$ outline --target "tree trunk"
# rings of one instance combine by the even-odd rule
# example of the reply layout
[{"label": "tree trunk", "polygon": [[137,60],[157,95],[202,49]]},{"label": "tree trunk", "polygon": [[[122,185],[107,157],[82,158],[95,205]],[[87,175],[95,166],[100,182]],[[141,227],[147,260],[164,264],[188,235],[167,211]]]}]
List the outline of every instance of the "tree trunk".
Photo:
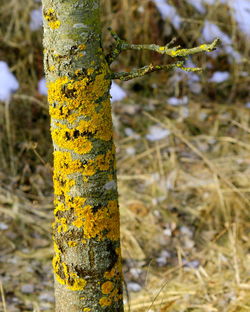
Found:
[{"label": "tree trunk", "polygon": [[123,311],[121,259],[119,225],[119,212],[117,198],[117,188],[115,164],[115,148],[113,142],[113,137],[110,100],[110,71],[102,50],[99,0],[43,0],[44,32],[44,60],[47,82],[51,121],[51,131],[54,148],[54,187],[55,221],[53,225],[53,237],[55,254],[53,260],[55,283],[56,312],[80,312]]}]

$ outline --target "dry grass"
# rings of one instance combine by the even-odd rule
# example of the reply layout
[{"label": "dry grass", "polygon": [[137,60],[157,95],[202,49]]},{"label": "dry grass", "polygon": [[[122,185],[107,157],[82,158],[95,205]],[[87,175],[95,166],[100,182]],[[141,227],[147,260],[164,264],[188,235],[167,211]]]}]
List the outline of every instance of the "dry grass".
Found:
[{"label": "dry grass", "polygon": [[[249,77],[240,76],[240,71],[246,71],[249,64],[249,47],[238,30],[234,21],[228,23],[227,7],[222,7],[208,11],[209,18],[223,26],[224,31],[234,36],[236,45],[245,56],[245,61],[241,64],[228,63],[226,56],[212,61],[215,69],[231,71],[232,80],[217,87],[207,83],[206,77],[210,74],[209,69],[203,76],[203,95],[192,96],[185,81],[173,82],[170,78],[172,74],[159,74],[124,85],[130,95],[124,102],[114,104],[115,132],[117,151],[122,228],[122,237],[125,278],[129,288],[131,281],[142,286],[139,292],[130,292],[126,311],[155,311],[188,312],[216,311],[235,312],[250,311],[249,299],[250,283],[249,271],[250,261],[249,247],[250,151],[250,110],[244,107],[248,94]],[[4,234],[0,236],[1,276],[0,290],[2,303],[0,311],[8,312],[29,311],[53,311],[53,286],[51,268],[50,224],[52,217],[52,206],[51,158],[52,150],[49,132],[49,121],[45,98],[37,93],[37,82],[42,76],[42,48],[40,31],[32,33],[28,29],[30,9],[39,8],[39,3],[29,0],[0,1],[0,59],[8,62],[20,82],[20,89],[8,106],[0,102],[0,227]],[[134,42],[154,42],[161,43],[169,41],[171,27],[160,20],[160,16],[151,1],[120,0],[104,0],[104,25],[110,25],[123,37]],[[183,1],[178,9],[185,22],[184,28],[176,34],[182,44],[191,45],[196,42],[203,20]],[[121,57],[115,68],[129,68],[149,61],[162,62],[168,60],[147,54],[127,54]],[[149,126],[155,123],[170,130],[171,134],[165,139],[152,143],[145,139]],[[172,95],[179,96],[188,94],[191,99],[187,111],[182,107],[166,106],[166,98]],[[126,136],[124,129],[129,127],[139,135],[139,139]],[[166,263],[158,261],[163,250],[168,254]],[[205,65],[205,57],[195,59]],[[106,32],[106,50],[110,41]],[[138,7],[143,7],[144,13],[138,13]],[[132,149],[136,152],[131,156],[127,151]]]}]

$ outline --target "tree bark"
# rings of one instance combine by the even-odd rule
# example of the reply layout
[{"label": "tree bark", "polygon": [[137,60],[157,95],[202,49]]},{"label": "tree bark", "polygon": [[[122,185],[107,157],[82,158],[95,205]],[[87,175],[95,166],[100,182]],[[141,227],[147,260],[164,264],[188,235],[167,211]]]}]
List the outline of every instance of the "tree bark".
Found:
[{"label": "tree bark", "polygon": [[51,132],[54,148],[54,188],[55,220],[53,224],[54,255],[53,262],[55,281],[55,288],[56,312],[80,312],[123,311],[121,255],[120,249],[119,216],[115,162],[115,150],[113,139],[110,99],[110,69],[105,59],[102,47],[99,0],[43,0],[44,34],[44,61],[48,90],[48,100],[50,108],[51,124]]}]

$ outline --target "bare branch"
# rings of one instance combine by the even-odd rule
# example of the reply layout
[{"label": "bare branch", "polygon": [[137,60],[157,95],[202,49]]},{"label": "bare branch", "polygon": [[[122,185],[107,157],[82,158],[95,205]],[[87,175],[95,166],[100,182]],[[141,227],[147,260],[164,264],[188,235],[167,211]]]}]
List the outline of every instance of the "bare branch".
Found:
[{"label": "bare branch", "polygon": [[[216,38],[212,43],[208,44],[203,44],[199,46],[192,48],[182,50],[180,46],[176,46],[171,48],[169,47],[174,44],[177,38],[173,38],[169,43],[164,46],[160,46],[155,44],[132,44],[128,43],[120,38],[110,27],[109,29],[112,36],[115,40],[115,45],[112,50],[106,57],[108,64],[111,64],[119,55],[122,51],[129,50],[147,50],[156,52],[162,54],[167,55],[173,58],[178,57],[185,57],[199,53],[204,52],[210,52],[216,49],[216,46],[220,43],[220,39]],[[129,80],[134,78],[141,77],[152,72],[162,70],[170,70],[174,68],[179,68],[185,71],[192,72],[201,71],[201,68],[192,68],[183,66],[184,62],[180,61],[174,64],[160,65],[155,65],[151,64],[138,69],[133,70],[130,72],[121,72],[115,73],[114,71],[111,75],[111,79]]]},{"label": "bare branch", "polygon": [[192,71],[192,72],[196,71],[200,71],[203,69],[199,68],[187,68],[183,66],[184,63],[185,62],[181,61],[176,63],[165,65],[155,65],[151,64],[138,69],[133,70],[130,72],[121,72],[115,73],[115,72],[111,74],[111,79],[119,79],[123,81],[127,81],[136,78],[149,74],[153,72],[162,70],[167,71],[171,70],[175,68],[179,68],[185,71]]},{"label": "bare branch", "polygon": [[178,46],[171,48],[170,47],[176,40],[175,38],[170,41],[171,42],[165,45],[166,46],[161,46],[154,44],[132,44],[128,43],[120,38],[116,33],[109,28],[110,31],[112,36],[115,40],[116,44],[114,49],[111,54],[114,55],[118,56],[122,51],[127,50],[146,50],[153,51],[158,53],[167,55],[171,57],[187,57],[187,56],[203,52],[210,52],[215,50],[217,45],[220,43],[220,39],[216,38],[212,43],[208,44],[203,44],[194,48],[182,49]]}]

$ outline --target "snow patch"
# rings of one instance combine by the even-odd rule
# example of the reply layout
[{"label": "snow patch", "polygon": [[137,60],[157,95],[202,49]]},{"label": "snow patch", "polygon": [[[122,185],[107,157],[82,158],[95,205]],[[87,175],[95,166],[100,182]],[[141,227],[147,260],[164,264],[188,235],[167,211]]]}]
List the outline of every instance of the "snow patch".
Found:
[{"label": "snow patch", "polygon": [[[232,57],[235,62],[240,63],[241,59],[241,55],[239,52],[235,51],[233,47],[232,46],[232,39],[226,34],[215,24],[211,22],[207,21],[205,21],[204,26],[202,32],[203,37],[207,42],[211,42],[216,38],[220,38],[224,49],[227,54]],[[219,49],[218,49],[210,54],[213,57],[217,57],[215,56],[219,54]]]},{"label": "snow patch", "polygon": [[187,0],[187,2],[195,8],[199,13],[204,14],[206,11],[203,5],[203,0]]},{"label": "snow patch", "polygon": [[234,17],[236,20],[242,32],[244,32],[249,38],[250,36],[250,1],[248,0],[230,0],[229,3],[232,9]]},{"label": "snow patch", "polygon": [[167,102],[168,104],[172,106],[187,105],[189,100],[188,101],[188,97],[186,96],[185,96],[181,98],[174,97],[170,97]]},{"label": "snow patch", "polygon": [[159,257],[156,260],[156,261],[159,266],[163,266],[167,264],[169,258],[171,258],[171,254],[166,250],[162,250]]},{"label": "snow patch", "polygon": [[6,102],[4,101],[9,101],[11,97],[11,94],[15,92],[19,87],[19,84],[15,76],[11,72],[7,63],[3,61],[0,61],[0,101]]},{"label": "snow patch", "polygon": [[165,138],[171,134],[170,130],[154,125],[149,128],[149,132],[146,136],[146,138],[150,141],[157,141],[162,139]]},{"label": "snow patch", "polygon": [[128,290],[132,292],[139,292],[142,288],[138,283],[132,282],[128,282],[127,285]]},{"label": "snow patch", "polygon": [[112,82],[110,93],[111,95],[111,102],[121,101],[123,99],[127,96],[126,92],[118,85],[114,82]]},{"label": "snow patch", "polygon": [[40,9],[35,9],[30,12],[30,29],[33,31],[35,31],[41,28],[42,26],[43,19],[42,18],[42,7],[38,8]]},{"label": "snow patch", "polygon": [[42,95],[43,95],[47,96],[48,92],[46,85],[46,81],[44,77],[40,79],[38,83],[38,92]]},{"label": "snow patch", "polygon": [[181,25],[181,19],[176,10],[173,6],[169,5],[165,0],[154,0],[154,2],[163,19],[168,19],[171,23],[176,29],[179,29]]},{"label": "snow patch", "polygon": [[7,230],[8,229],[8,225],[4,223],[0,222],[0,230]]},{"label": "snow patch", "polygon": [[211,22],[207,21],[205,21],[204,26],[202,32],[203,38],[204,36],[205,41],[212,42],[216,37],[220,38],[223,44],[226,45],[231,45],[232,43],[232,41],[230,37],[222,31],[221,30],[217,25]]},{"label": "snow patch", "polygon": [[218,72],[214,72],[212,76],[209,80],[210,82],[221,83],[229,79],[230,77],[230,76],[229,72],[225,72],[217,71]]},{"label": "snow patch", "polygon": [[131,147],[127,147],[126,150],[127,155],[131,156],[135,155],[136,151],[134,147],[130,146]]},{"label": "snow patch", "polygon": [[140,135],[136,133],[133,129],[129,128],[125,128],[124,131],[127,136],[137,140],[140,139]]}]

